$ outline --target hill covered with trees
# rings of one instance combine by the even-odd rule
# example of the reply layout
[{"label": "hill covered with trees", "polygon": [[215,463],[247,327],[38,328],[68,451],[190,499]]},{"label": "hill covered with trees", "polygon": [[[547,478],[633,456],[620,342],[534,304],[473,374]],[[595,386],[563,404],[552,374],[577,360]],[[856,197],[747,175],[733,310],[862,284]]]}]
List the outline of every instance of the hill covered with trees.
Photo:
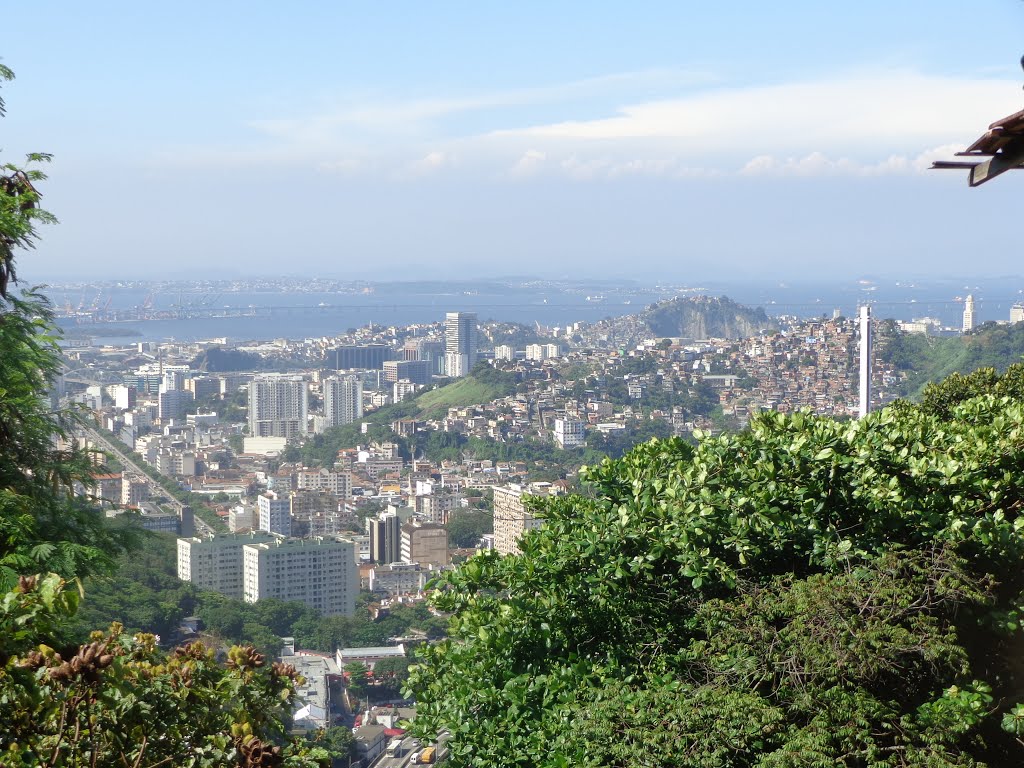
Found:
[{"label": "hill covered with trees", "polygon": [[905,397],[918,398],[929,383],[941,381],[954,373],[967,374],[982,368],[992,368],[999,372],[1024,359],[1024,322],[1010,325],[987,323],[962,336],[941,337],[902,333],[892,321],[883,321],[880,325],[878,355],[887,362],[908,374],[902,389]]}]

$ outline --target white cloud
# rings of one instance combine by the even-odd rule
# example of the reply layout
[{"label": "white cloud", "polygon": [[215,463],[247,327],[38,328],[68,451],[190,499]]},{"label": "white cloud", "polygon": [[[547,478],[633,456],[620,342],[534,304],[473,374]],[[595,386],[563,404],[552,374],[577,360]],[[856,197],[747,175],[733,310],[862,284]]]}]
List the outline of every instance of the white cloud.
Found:
[{"label": "white cloud", "polygon": [[906,156],[894,155],[875,163],[864,163],[845,158],[833,159],[821,152],[812,152],[802,157],[779,159],[771,155],[761,155],[754,158],[744,165],[739,171],[740,175],[753,176],[814,176],[831,175],[874,176],[892,174],[906,174],[915,168],[912,163]]},{"label": "white cloud", "polygon": [[[406,178],[452,172],[490,178],[523,179],[554,174],[582,181],[631,177],[686,178],[739,174],[750,176],[876,175],[917,172],[971,142],[994,120],[1019,108],[1017,84],[1001,80],[937,77],[896,70],[771,85],[720,87],[709,76],[675,72],[631,73],[541,88],[514,89],[472,98],[436,98],[366,104],[307,119],[270,120],[253,123],[262,135],[251,144],[222,149],[197,149],[196,157],[226,167],[266,164],[308,165],[329,173]],[[568,114],[584,109],[589,113],[616,102],[599,118],[527,124],[539,103]],[[630,103],[629,93],[666,92],[666,98]],[[176,164],[188,163],[187,152],[175,155]],[[462,117],[476,111],[471,128]],[[489,124],[508,127],[478,129]]]},{"label": "white cloud", "polygon": [[250,120],[248,126],[271,138],[293,143],[322,145],[326,143],[350,141],[355,136],[370,135],[379,141],[386,137],[423,135],[439,120],[481,111],[511,108],[523,108],[546,104],[561,104],[598,95],[630,91],[638,87],[658,87],[675,89],[709,84],[715,81],[715,77],[707,72],[671,70],[645,70],[636,72],[620,73],[545,86],[507,89],[454,98],[427,98],[374,100],[353,104],[343,104],[318,114],[301,117]]},{"label": "white cloud", "polygon": [[543,167],[547,158],[546,153],[532,149],[528,149],[522,154],[509,171],[509,175],[520,178],[532,176],[539,172]]},{"label": "white cloud", "polygon": [[413,175],[422,176],[436,172],[446,166],[452,165],[452,158],[448,154],[442,151],[432,151],[411,165],[410,171]]},{"label": "white cloud", "polygon": [[934,161],[944,159],[950,159],[959,151],[965,148],[963,144],[946,144],[925,151],[921,153],[914,159],[913,164],[915,169],[921,171],[929,169]]},{"label": "white cloud", "polygon": [[1004,81],[933,78],[897,71],[866,77],[707,91],[691,97],[659,100],[624,106],[614,116],[584,121],[571,121],[533,126],[527,129],[499,132],[505,135],[580,141],[621,141],[648,139],[694,142],[695,148],[724,149],[746,146],[819,143],[808,139],[823,139],[831,145],[891,143],[980,132],[989,121],[1016,107],[1018,93]]}]

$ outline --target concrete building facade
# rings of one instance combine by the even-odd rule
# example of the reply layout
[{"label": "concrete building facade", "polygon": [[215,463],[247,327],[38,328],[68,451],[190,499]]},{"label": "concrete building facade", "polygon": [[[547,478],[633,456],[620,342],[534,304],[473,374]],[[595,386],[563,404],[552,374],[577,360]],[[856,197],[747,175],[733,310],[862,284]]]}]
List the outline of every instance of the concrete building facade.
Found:
[{"label": "concrete building facade", "polygon": [[401,526],[401,561],[405,563],[418,563],[423,566],[444,566],[449,564],[448,535],[446,529],[440,525],[429,523],[423,523],[413,520]]},{"label": "concrete building facade", "polygon": [[975,322],[974,313],[975,315],[975,304],[973,295],[968,295],[966,298],[963,312],[962,331],[965,333],[970,331],[974,328]]},{"label": "concrete building facade", "polygon": [[519,541],[525,532],[541,527],[542,522],[527,507],[523,498],[530,495],[537,496],[557,495],[550,483],[534,483],[528,487],[516,484],[494,487],[494,549],[503,554],[520,554]]},{"label": "concrete building facade", "polygon": [[477,317],[476,313],[450,312],[445,315],[445,350],[446,372],[449,377],[462,377],[468,375],[476,362],[478,350]]},{"label": "concrete building facade", "polygon": [[322,389],[324,405],[324,414],[327,427],[339,426],[351,423],[361,418],[363,414],[363,381],[357,376],[349,376],[332,376],[325,379],[322,383]]},{"label": "concrete building facade", "polygon": [[420,385],[428,385],[431,380],[431,372],[428,361],[422,360],[396,360],[383,363],[383,377],[385,382],[392,384],[404,380]]},{"label": "concrete building facade", "polygon": [[290,439],[305,436],[307,429],[308,401],[308,390],[306,382],[301,376],[277,374],[264,374],[254,377],[249,384],[248,399],[248,418],[249,434],[253,437],[276,437]]},{"label": "concrete building facade", "polygon": [[578,420],[563,418],[557,418],[554,424],[554,438],[556,443],[560,448],[567,449],[582,447],[585,443],[585,434],[584,423]]},{"label": "concrete building facade", "polygon": [[323,468],[316,469],[304,468],[296,472],[296,486],[298,490],[328,491],[340,498],[346,498],[350,496],[351,484],[351,472],[346,470],[340,471]]},{"label": "concrete building facade", "polygon": [[259,530],[286,536],[291,536],[290,498],[287,493],[280,494],[274,491],[268,491],[257,497],[259,521]]},{"label": "concrete building facade", "polygon": [[261,531],[256,533],[219,535],[209,539],[194,538],[179,538],[177,542],[177,575],[180,580],[189,582],[202,589],[211,590],[236,599],[243,599],[243,549],[244,545],[271,541],[274,537]]},{"label": "concrete building facade", "polygon": [[243,598],[247,603],[269,598],[301,602],[326,616],[353,615],[355,608],[355,599],[360,585],[353,542],[320,537],[310,539],[276,539],[270,542],[248,544],[243,547]]}]

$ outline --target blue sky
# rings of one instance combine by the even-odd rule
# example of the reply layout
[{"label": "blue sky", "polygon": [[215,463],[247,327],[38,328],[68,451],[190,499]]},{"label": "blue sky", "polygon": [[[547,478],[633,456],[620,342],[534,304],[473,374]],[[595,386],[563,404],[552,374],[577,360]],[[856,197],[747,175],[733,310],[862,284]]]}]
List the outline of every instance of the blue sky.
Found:
[{"label": "blue sky", "polygon": [[1012,173],[973,191],[959,172],[924,172],[933,158],[950,156],[998,118],[1023,108],[1024,2],[1003,0],[825,3],[506,3],[180,2],[172,4],[37,1],[5,8],[3,60],[18,76],[3,89],[9,115],[0,123],[0,147],[7,162],[37,149],[55,154],[45,200],[62,224],[46,231],[37,252],[21,257],[21,275],[33,279],[308,274],[384,279],[522,274],[633,277],[640,280],[778,276],[787,279],[875,274],[1020,274],[1016,206],[1024,192],[1024,173]]}]

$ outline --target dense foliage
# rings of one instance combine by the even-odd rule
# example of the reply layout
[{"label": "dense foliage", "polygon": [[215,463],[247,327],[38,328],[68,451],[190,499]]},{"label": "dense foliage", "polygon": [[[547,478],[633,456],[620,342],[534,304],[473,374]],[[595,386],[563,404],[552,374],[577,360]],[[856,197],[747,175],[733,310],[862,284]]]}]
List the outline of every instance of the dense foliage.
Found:
[{"label": "dense foliage", "polygon": [[489,509],[461,509],[453,512],[445,526],[448,532],[450,546],[458,548],[470,548],[476,546],[483,535],[493,533],[494,528],[493,507]]},{"label": "dense foliage", "polygon": [[981,368],[993,368],[997,371],[1004,371],[1008,366],[1024,359],[1024,323],[1009,325],[985,324],[962,336],[941,337],[902,333],[892,321],[883,321],[880,325],[878,352],[880,358],[906,373],[907,377],[902,386],[902,395],[917,397],[929,383],[943,380],[955,373],[965,375]]},{"label": "dense foliage", "polygon": [[116,624],[108,631],[94,633],[86,645],[61,651],[49,644],[54,630],[73,615],[78,596],[54,574],[43,578],[23,577],[19,586],[5,595],[0,606],[0,699],[3,703],[4,726],[0,731],[0,761],[11,768],[33,766],[310,766],[324,764],[328,753],[299,745],[280,747],[294,700],[295,669],[281,663],[268,664],[253,648],[232,647],[225,663],[216,662],[213,652],[196,643],[166,655],[158,651],[153,635],[128,635]]},{"label": "dense foliage", "polygon": [[522,556],[479,555],[439,582],[432,600],[454,614],[451,640],[425,649],[409,683],[420,704],[415,727],[424,735],[450,729],[453,766],[1008,766],[1024,761],[1024,720],[1021,616],[1024,580],[1024,401],[985,392],[993,380],[982,374],[971,387],[958,380],[933,388],[925,405],[894,407],[853,423],[803,415],[762,414],[743,433],[702,438],[696,448],[679,440],[655,441],[585,472],[596,497],[569,496],[536,503],[547,524],[524,538]]},{"label": "dense foliage", "polygon": [[262,370],[271,367],[267,360],[260,355],[239,350],[220,347],[211,347],[201,351],[189,364],[192,370],[207,372],[229,372]]}]

